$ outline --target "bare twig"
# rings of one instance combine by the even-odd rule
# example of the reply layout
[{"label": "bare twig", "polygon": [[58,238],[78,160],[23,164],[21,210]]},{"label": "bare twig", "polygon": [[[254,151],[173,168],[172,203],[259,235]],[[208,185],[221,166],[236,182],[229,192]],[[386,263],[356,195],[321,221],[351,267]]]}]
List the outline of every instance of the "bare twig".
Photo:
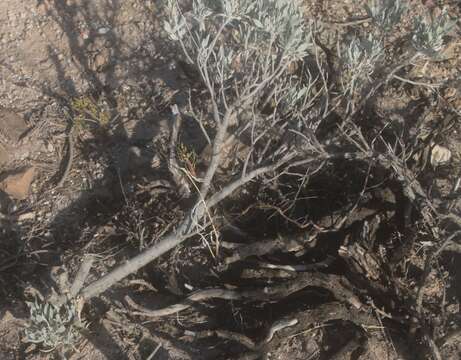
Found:
[{"label": "bare twig", "polygon": [[362,24],[370,21],[373,19],[372,18],[368,16],[366,17],[351,19],[344,21],[322,21],[325,22],[327,24],[337,26],[345,26],[343,27],[350,26],[360,25]]},{"label": "bare twig", "polygon": [[340,126],[343,127],[349,123],[363,108],[368,102],[376,93],[379,90],[391,80],[400,70],[409,65],[420,56],[417,52],[416,54],[406,54],[401,61],[396,62],[392,69],[387,73],[385,77],[375,82],[367,92],[362,98],[354,110],[349,112]]},{"label": "bare twig", "polygon": [[[229,126],[231,118],[234,114],[233,109],[228,109],[224,115],[221,123],[218,123],[218,129],[214,139],[212,150],[212,155],[210,163],[203,179],[202,184],[200,190],[200,195],[204,200],[207,195],[210,188],[212,179],[218,168],[220,164],[221,156],[221,151],[226,139],[228,126]],[[214,110],[219,114],[219,109]],[[210,205],[208,202],[208,206],[214,206]]]},{"label": "bare twig", "polygon": [[176,104],[172,106],[172,111],[174,118],[174,122],[172,128],[170,140],[169,158],[168,167],[173,179],[177,186],[181,195],[185,197],[189,197],[191,193],[190,187],[187,180],[180,169],[180,167],[178,164],[176,156],[176,150],[180,127],[182,122],[182,118],[178,108]]},{"label": "bare twig", "polygon": [[393,77],[398,80],[411,84],[411,85],[420,86],[426,87],[432,90],[434,90],[439,87],[443,85],[441,84],[434,84],[418,82],[416,81],[407,79],[394,74]]},{"label": "bare twig", "polygon": [[288,327],[294,326],[294,325],[298,324],[298,319],[294,318],[289,318],[291,319],[284,319],[277,321],[274,323],[272,325],[269,329],[266,336],[262,341],[260,346],[264,344],[269,343],[273,338],[276,332],[280,331]]},{"label": "bare twig", "polygon": [[301,223],[296,220],[291,218],[285,214],[285,213],[282,209],[277,206],[269,204],[262,204],[257,208],[264,209],[272,209],[274,210],[287,221],[292,224],[296,225],[297,227],[301,229],[305,229],[312,225],[310,224],[312,223]]},{"label": "bare twig", "polygon": [[152,360],[162,346],[162,345],[160,342],[155,349],[153,351],[148,357],[146,360]]},{"label": "bare twig", "polygon": [[64,170],[62,175],[56,186],[59,188],[62,187],[67,178],[72,167],[74,155],[74,147],[73,130],[73,126],[71,123],[68,133],[67,137],[68,149],[68,156],[67,163]]}]

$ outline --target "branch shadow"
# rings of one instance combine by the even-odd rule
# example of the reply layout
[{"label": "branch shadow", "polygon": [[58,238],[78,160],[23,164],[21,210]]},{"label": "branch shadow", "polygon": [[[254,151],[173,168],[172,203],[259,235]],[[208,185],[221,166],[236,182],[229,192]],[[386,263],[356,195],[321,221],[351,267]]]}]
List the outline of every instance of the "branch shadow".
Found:
[{"label": "branch shadow", "polygon": [[113,338],[113,336],[104,324],[99,324],[94,328],[92,329],[90,333],[86,334],[86,339],[108,359],[121,360],[127,360],[130,358],[117,343]]},{"label": "branch shadow", "polygon": [[[51,266],[62,265],[64,253],[83,254],[85,247],[95,235],[95,228],[105,225],[125,204],[125,184],[133,178],[133,163],[148,164],[144,168],[136,169],[141,174],[151,178],[158,177],[148,165],[154,160],[155,152],[151,147],[152,143],[165,129],[169,124],[169,112],[166,107],[157,109],[152,94],[157,92],[157,82],[161,82],[164,87],[176,92],[182,90],[181,81],[168,62],[176,56],[168,43],[149,33],[139,34],[141,38],[137,44],[130,44],[123,36],[120,25],[121,10],[124,4],[122,0],[76,1],[48,0],[44,1],[38,0],[37,5],[46,5],[46,15],[58,25],[70,50],[69,59],[58,57],[54,43],[47,44],[46,50],[57,79],[57,84],[30,84],[41,93],[65,108],[72,108],[72,99],[82,95],[81,86],[69,71],[66,61],[71,62],[78,70],[87,87],[86,92],[97,98],[104,98],[110,111],[110,119],[114,120],[114,127],[112,132],[101,132],[100,128],[90,126],[88,139],[82,139],[77,143],[85,160],[90,162],[94,159],[108,159],[102,174],[92,185],[90,189],[81,192],[59,211],[47,228],[47,238],[34,238],[36,249],[47,246],[53,256],[37,255],[36,265],[31,268],[28,264],[18,264],[0,272],[0,283],[15,284],[6,291],[11,299],[16,298],[22,285],[18,281],[19,277],[38,284]],[[119,93],[126,86],[137,89],[147,104],[141,115],[129,112],[123,119],[118,111]],[[8,254],[22,251],[21,239],[0,229],[0,237],[10,237],[14,244],[8,244]],[[122,353],[115,343],[111,343],[106,347],[113,350],[106,354],[107,358],[113,358],[114,351]],[[106,344],[111,338],[106,329],[99,329]],[[124,124],[126,119],[135,119],[133,126],[128,130]],[[142,1],[140,11],[148,11],[147,3]],[[173,101],[184,101],[184,97],[176,96]],[[15,223],[15,227],[21,232],[21,224]],[[140,151],[133,154],[133,146]]]},{"label": "branch shadow", "polygon": [[[136,145],[141,150],[135,156],[147,163],[153,158],[154,152],[146,146],[162,131],[161,119],[166,117],[166,111],[149,110],[144,112],[139,119],[135,113],[135,124],[128,132],[117,110],[118,100],[116,95],[123,86],[135,83],[139,93],[144,93],[148,103],[153,101],[148,98],[154,90],[156,80],[159,79],[169,87],[176,90],[180,87],[175,75],[169,68],[166,57],[154,55],[148,49],[154,42],[156,47],[168,54],[168,44],[159,39],[153,39],[151,35],[144,35],[143,46],[137,48],[127,43],[119,33],[117,26],[123,2],[116,0],[106,0],[98,2],[99,8],[92,1],[83,1],[76,3],[55,0],[50,2],[47,13],[63,31],[71,51],[72,62],[78,67],[89,86],[89,92],[96,98],[103,97],[109,103],[110,119],[116,119],[112,134],[103,133],[97,128],[90,128],[91,137],[80,144],[81,149],[91,149],[86,155],[88,160],[99,158],[109,158],[109,163],[100,179],[93,184],[92,189],[81,194],[56,216],[50,228],[61,244],[74,242],[81,236],[82,224],[71,220],[90,218],[94,215],[107,214],[102,218],[97,216],[96,222],[102,223],[117,211],[124,205],[123,183],[132,169],[129,162],[134,160],[129,148]],[[43,92],[69,108],[71,99],[80,93],[71,76],[67,74],[62,60],[57,57],[51,45],[48,48],[49,57],[52,61],[59,81],[59,88],[42,87]],[[107,49],[108,58],[102,69],[95,66],[94,59]],[[146,77],[153,80],[145,82]]]}]

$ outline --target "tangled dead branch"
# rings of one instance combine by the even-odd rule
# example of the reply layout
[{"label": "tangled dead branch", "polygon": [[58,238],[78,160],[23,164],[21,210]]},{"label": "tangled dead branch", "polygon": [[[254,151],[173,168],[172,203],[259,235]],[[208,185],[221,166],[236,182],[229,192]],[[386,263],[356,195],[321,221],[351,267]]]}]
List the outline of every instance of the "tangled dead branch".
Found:
[{"label": "tangled dead branch", "polygon": [[[188,331],[185,333],[185,337],[191,337],[197,339],[212,337],[216,337],[241,344],[250,351],[238,359],[253,358],[257,359],[279,347],[282,342],[292,338],[304,335],[333,321],[347,321],[356,325],[359,332],[365,330],[371,329],[380,330],[381,326],[375,317],[361,310],[347,307],[343,303],[335,302],[320,305],[316,309],[304,310],[285,316],[279,320],[275,321],[265,330],[261,340],[256,341],[245,335],[233,332],[221,330],[208,330],[196,332]],[[367,350],[367,345],[359,343],[356,338],[353,338],[348,342],[335,353],[333,358],[341,359],[341,354],[349,353],[361,346]],[[390,353],[394,352],[384,338],[380,343]]]}]

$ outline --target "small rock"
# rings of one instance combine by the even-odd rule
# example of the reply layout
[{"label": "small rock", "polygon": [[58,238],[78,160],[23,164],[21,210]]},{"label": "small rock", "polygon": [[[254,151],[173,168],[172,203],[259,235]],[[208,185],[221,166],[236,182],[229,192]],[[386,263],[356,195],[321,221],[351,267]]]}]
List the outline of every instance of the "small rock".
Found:
[{"label": "small rock", "polygon": [[29,194],[32,181],[34,180],[36,170],[35,167],[28,167],[17,173],[7,176],[0,184],[0,189],[7,193],[11,197],[18,200],[23,200],[27,198]]},{"label": "small rock", "polygon": [[435,145],[432,150],[431,155],[431,163],[433,166],[437,166],[448,162],[451,158],[451,151],[447,148],[439,145]]},{"label": "small rock", "polygon": [[89,39],[90,33],[87,29],[83,29],[80,31],[80,35],[83,40],[85,40]]},{"label": "small rock", "polygon": [[97,30],[98,34],[103,35],[107,34],[110,30],[110,28],[106,27],[102,27]]}]

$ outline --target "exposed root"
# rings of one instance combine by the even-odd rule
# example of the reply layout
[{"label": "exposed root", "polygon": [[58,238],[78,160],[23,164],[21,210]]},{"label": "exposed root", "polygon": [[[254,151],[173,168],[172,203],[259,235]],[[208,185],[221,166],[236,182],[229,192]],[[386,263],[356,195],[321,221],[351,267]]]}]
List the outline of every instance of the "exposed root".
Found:
[{"label": "exposed root", "polygon": [[132,314],[154,318],[171,315],[188,308],[197,302],[216,298],[228,300],[245,300],[266,301],[284,298],[309,286],[313,286],[322,287],[329,290],[335,295],[337,299],[347,302],[359,309],[363,306],[359,299],[354,295],[350,289],[350,285],[344,277],[335,275],[330,275],[318,273],[304,273],[299,275],[296,279],[289,281],[270,287],[266,287],[262,289],[248,290],[208,289],[199,291],[186,298],[183,302],[169,306],[165,308],[156,310],[150,310],[137,304],[127,295],[125,299],[128,305],[138,311],[132,312]]},{"label": "exposed root", "polygon": [[268,329],[267,334],[261,342],[256,342],[251,339],[245,335],[234,332],[223,330],[209,330],[197,332],[188,331],[185,335],[191,336],[195,339],[198,339],[212,337],[216,337],[232,341],[239,343],[251,351],[256,352],[272,340],[275,334],[285,328],[296,325],[299,321],[296,319],[285,319],[278,321],[274,322],[272,326]]},{"label": "exposed root", "polygon": [[212,337],[217,337],[219,338],[236,342],[249,349],[249,350],[256,351],[258,346],[255,342],[245,335],[230,331],[222,330],[208,330],[204,331],[197,332],[187,331],[185,335],[192,337],[195,339],[200,339]]},{"label": "exposed root", "polygon": [[276,332],[280,331],[284,329],[295,325],[298,324],[298,320],[295,318],[291,318],[293,319],[283,319],[275,322],[270,328],[266,336],[261,343],[260,346],[261,347],[265,344],[269,343],[273,338]]},{"label": "exposed root", "polygon": [[[186,336],[196,339],[211,337],[216,337],[239,343],[250,351],[237,359],[257,359],[278,346],[285,339],[301,335],[312,329],[316,329],[318,324],[324,324],[330,321],[337,320],[349,321],[363,328],[377,327],[379,323],[377,319],[364,312],[357,309],[346,307],[343,303],[334,302],[332,303],[324,304],[312,310],[307,310],[292,314],[290,316],[277,321],[272,324],[261,341],[257,342],[242,334],[223,330],[209,330],[197,332],[187,331]],[[347,343],[333,355],[332,359],[341,359],[343,355],[351,353],[362,345],[361,336],[357,335]],[[277,337],[273,336],[277,333]]]},{"label": "exposed root", "polygon": [[[328,322],[339,320],[351,322],[357,326],[362,328],[368,333],[369,329],[380,329],[382,328],[379,322],[371,313],[360,310],[353,307],[348,307],[341,303],[333,302],[320,305],[314,309],[307,310],[291,313],[288,317],[297,319],[297,323],[293,326],[283,329],[279,332],[278,336],[273,338],[268,344],[260,349],[265,353],[270,352],[279,347],[282,342],[286,339],[302,335],[320,327],[324,327]],[[336,359],[342,359],[341,354],[348,354],[355,350],[358,346],[363,346],[367,349],[366,342],[363,344],[359,343],[359,335],[348,343],[331,358]],[[387,349],[389,353],[394,353],[394,350],[388,342],[383,339],[378,341],[382,346]]]},{"label": "exposed root", "polygon": [[326,268],[332,264],[335,259],[329,255],[325,260],[316,263],[310,264],[304,264],[284,265],[276,264],[261,262],[256,262],[261,268],[274,269],[282,270],[290,272],[303,272],[314,271]]}]

